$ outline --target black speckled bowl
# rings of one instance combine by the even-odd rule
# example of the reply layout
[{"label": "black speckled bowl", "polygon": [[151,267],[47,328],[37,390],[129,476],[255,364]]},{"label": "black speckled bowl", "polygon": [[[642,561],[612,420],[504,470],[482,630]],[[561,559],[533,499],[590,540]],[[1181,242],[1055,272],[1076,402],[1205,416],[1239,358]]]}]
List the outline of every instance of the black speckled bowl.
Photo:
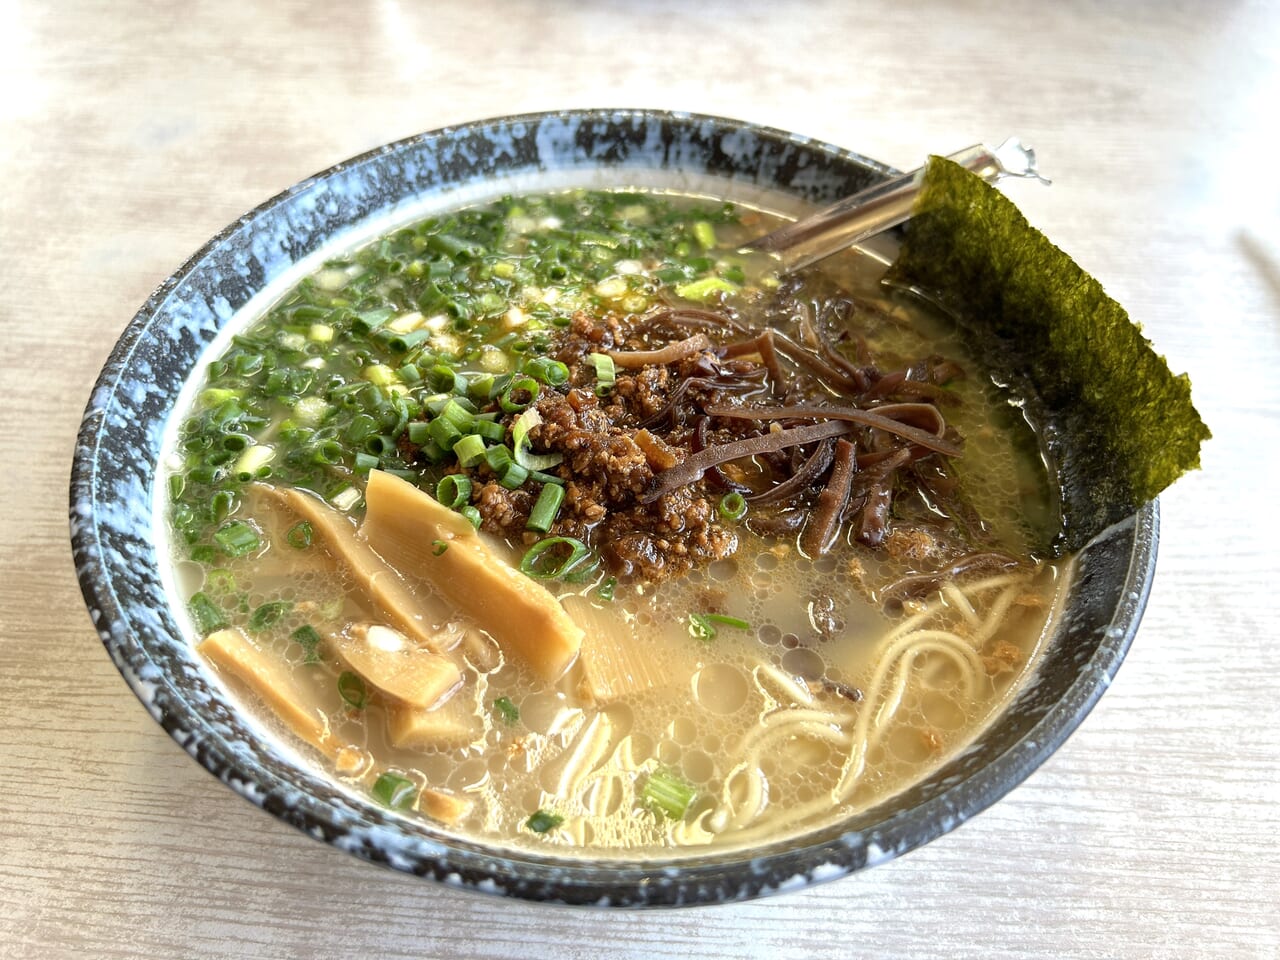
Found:
[{"label": "black speckled bowl", "polygon": [[828,880],[897,856],[946,832],[992,803],[1029,775],[1077,726],[1110,682],[1132,638],[1153,576],[1158,515],[1154,503],[1089,546],[1079,559],[1066,614],[1037,675],[979,740],[934,775],[886,805],[804,837],[744,852],[706,853],[663,860],[572,860],[501,850],[443,836],[426,823],[404,819],[340,787],[245,720],[192,652],[166,591],[158,543],[154,478],[168,419],[205,350],[242,309],[267,303],[330,251],[436,209],[513,192],[569,186],[633,185],[705,192],[792,212],[854,192],[890,174],[889,168],[846,151],[779,131],[713,117],[642,111],[572,111],[479,122],[429,133],[380,148],[307,179],[242,217],[207,243],[151,296],[121,336],[90,397],[76,448],[71,487],[71,530],[76,567],[92,620],[124,678],[153,716],[200,764],[242,796],[306,832],[365,859],[458,886],[545,901],[623,906],[693,904],[739,900]]}]

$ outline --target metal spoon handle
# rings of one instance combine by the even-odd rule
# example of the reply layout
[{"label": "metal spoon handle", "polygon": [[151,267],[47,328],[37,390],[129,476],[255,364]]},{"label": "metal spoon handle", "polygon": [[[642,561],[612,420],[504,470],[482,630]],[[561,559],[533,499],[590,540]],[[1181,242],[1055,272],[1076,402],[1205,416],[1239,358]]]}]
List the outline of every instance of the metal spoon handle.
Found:
[{"label": "metal spoon handle", "polygon": [[[746,248],[777,254],[781,262],[781,272],[788,273],[802,268],[908,220],[922,184],[925,168],[921,167],[846,198],[812,215],[781,228],[748,244]],[[1006,176],[1036,179],[1049,184],[1037,171],[1034,150],[1011,137],[995,149],[979,144],[951,154],[948,158],[992,183]]]}]

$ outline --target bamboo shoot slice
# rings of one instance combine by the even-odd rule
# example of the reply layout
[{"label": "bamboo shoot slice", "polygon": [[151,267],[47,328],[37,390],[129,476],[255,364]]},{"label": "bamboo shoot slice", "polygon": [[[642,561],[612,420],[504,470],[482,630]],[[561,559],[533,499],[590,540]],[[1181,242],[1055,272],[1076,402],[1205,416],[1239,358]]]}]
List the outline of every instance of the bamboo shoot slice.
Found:
[{"label": "bamboo shoot slice", "polygon": [[360,533],[379,555],[392,566],[429,581],[443,597],[506,648],[520,653],[548,682],[558,679],[576,658],[584,634],[549,591],[510,565],[500,553],[464,519],[407,481],[378,470],[371,471],[365,493],[366,517]]},{"label": "bamboo shoot slice", "polygon": [[475,699],[460,692],[432,709],[417,708],[401,703],[389,704],[387,708],[387,730],[389,742],[397,748],[420,750],[436,747],[450,747],[471,743],[483,735],[483,726],[476,712]]},{"label": "bamboo shoot slice", "polygon": [[230,628],[213,632],[196,646],[196,650],[220,670],[234,676],[255,695],[291,730],[304,740],[331,757],[342,747],[334,738],[323,710],[312,704],[294,680],[287,665],[269,656],[238,629]]},{"label": "bamboo shoot slice", "polygon": [[565,599],[564,607],[588,636],[581,651],[582,671],[581,694],[591,702],[608,702],[628,694],[646,691],[671,682],[659,669],[655,660],[633,637],[629,628],[607,612],[600,609],[585,597],[575,595]]},{"label": "bamboo shoot slice", "polygon": [[370,548],[369,544],[358,536],[356,528],[341,514],[314,497],[295,489],[281,489],[266,485],[257,485],[259,489],[283,504],[294,513],[311,523],[314,532],[330,551],[350,572],[356,581],[396,626],[435,653],[443,653],[459,641],[458,633],[441,628],[450,619],[439,605],[414,592],[387,562]]},{"label": "bamboo shoot slice", "polygon": [[356,624],[350,631],[333,635],[328,639],[327,648],[367,682],[381,691],[411,706],[426,709],[438,703],[461,683],[462,677],[458,666],[449,658],[420,647],[398,631],[380,624]]},{"label": "bamboo shoot slice", "polygon": [[469,812],[473,804],[469,799],[458,797],[450,793],[426,787],[420,792],[417,806],[420,811],[435,819],[453,826]]}]

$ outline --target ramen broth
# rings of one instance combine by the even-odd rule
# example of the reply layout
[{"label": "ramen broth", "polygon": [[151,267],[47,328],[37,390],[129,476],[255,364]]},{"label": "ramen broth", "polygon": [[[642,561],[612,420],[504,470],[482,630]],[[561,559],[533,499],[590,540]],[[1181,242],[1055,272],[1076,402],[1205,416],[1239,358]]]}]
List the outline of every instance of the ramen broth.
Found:
[{"label": "ramen broth", "polygon": [[[795,526],[773,532],[751,526],[769,510],[715,491],[707,555],[668,557],[678,575],[645,576],[584,532],[585,558],[562,576],[534,580],[581,634],[581,648],[557,674],[450,601],[458,587],[430,571],[431,557],[456,561],[477,542],[515,570],[549,531],[500,529],[482,490],[531,502],[559,476],[568,493],[554,524],[568,523],[572,458],[506,475],[478,460],[466,469],[425,430],[453,396],[508,430],[485,429],[485,443],[553,460],[554,450],[523,451],[509,430],[526,394],[508,389],[525,370],[543,370],[540,394],[564,393],[585,375],[575,366],[568,382],[543,364],[590,320],[645,317],[680,304],[726,314],[747,327],[780,285],[767,260],[737,251],[773,221],[757,211],[663,195],[582,193],[510,200],[406,228],[326,264],[249,325],[208,372],[208,381],[176,432],[167,475],[176,582],[188,601],[199,649],[247,707],[354,791],[487,843],[596,854],[775,841],[876,805],[918,782],[973,740],[1030,673],[1064,591],[1070,563],[1035,556],[1036,530],[1057,520],[1045,467],[1018,403],[990,381],[960,335],[922,304],[879,288],[880,262],[851,252],[800,283],[797,302],[837,289],[868,303],[842,352],[869,354],[885,370],[921,357],[940,357],[966,372],[935,390],[950,436],[964,438],[950,475],[997,563],[937,571],[925,557],[940,505],[899,491],[883,541],[868,546],[847,517],[829,548],[807,551]],[[455,500],[451,476],[472,479],[452,507],[485,527],[431,538],[412,567],[360,537],[369,477]],[[417,615],[432,649],[395,617],[334,536],[306,510],[319,511],[425,606]],[[379,663],[419,654],[441,687],[405,687],[407,671],[382,682]],[[631,371],[620,365],[611,382],[595,360],[597,379],[584,387],[603,403]],[[729,477],[761,482],[746,458],[723,465]],[[896,585],[924,576],[925,586],[898,594]],[[711,351],[735,336],[712,332]],[[817,480],[805,509],[816,509]]]}]

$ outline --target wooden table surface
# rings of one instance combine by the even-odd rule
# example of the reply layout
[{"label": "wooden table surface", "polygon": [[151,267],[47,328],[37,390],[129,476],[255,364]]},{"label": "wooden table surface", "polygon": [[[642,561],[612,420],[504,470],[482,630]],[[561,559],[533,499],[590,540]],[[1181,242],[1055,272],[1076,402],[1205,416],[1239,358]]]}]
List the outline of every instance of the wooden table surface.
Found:
[{"label": "wooden table surface", "polygon": [[[762,0],[410,3],[160,3],[0,1],[0,460],[13,468],[0,499],[0,956],[11,957],[687,957],[1280,957],[1280,586],[1277,582],[1280,330],[1279,7],[1239,2],[1017,5],[972,2],[865,5]],[[552,908],[462,893],[366,865],[287,828],[214,782],[151,722],[110,664],[84,611],[70,561],[65,504],[74,435],[93,381],[116,337],[153,288],[206,239],[244,211],[303,177],[368,148],[430,128],[489,115],[570,106],[657,106],[740,117],[820,137],[905,168],[934,153],[1016,133],[1034,143],[1054,187],[1009,186],[1028,216],[1126,305],[1175,370],[1191,372],[1196,403],[1215,433],[1198,471],[1164,495],[1158,576],[1134,647],[1111,689],[1068,744],[1002,802],[959,829],[896,862],[814,889],[735,906],[638,913]]]}]

